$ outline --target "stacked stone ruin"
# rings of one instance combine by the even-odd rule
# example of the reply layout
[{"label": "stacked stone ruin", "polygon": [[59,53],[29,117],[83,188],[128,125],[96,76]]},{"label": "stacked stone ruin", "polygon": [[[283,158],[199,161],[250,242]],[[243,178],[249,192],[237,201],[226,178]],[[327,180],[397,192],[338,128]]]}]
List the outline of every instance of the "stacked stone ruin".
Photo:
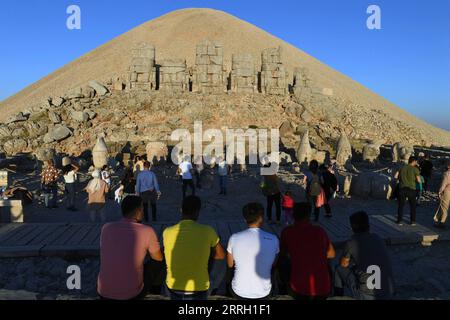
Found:
[{"label": "stacked stone ruin", "polygon": [[256,71],[255,64],[253,58],[251,54],[234,54],[232,57],[232,69],[230,77],[231,79],[231,91],[237,93],[251,94],[257,92],[258,75]]},{"label": "stacked stone ruin", "polygon": [[196,52],[195,68],[193,84],[193,91],[206,94],[223,93],[226,88],[226,79],[223,61],[223,49],[222,45],[206,40],[197,45]]},{"label": "stacked stone ruin", "polygon": [[156,55],[155,47],[143,42],[139,44],[134,48],[132,50],[132,60],[131,65],[129,71],[128,88],[132,90],[134,89],[145,90],[149,90],[156,89]]},{"label": "stacked stone ruin", "polygon": [[[161,61],[157,64],[155,47],[146,43],[139,43],[132,51],[132,61],[128,72],[127,89],[132,90],[159,90],[167,92],[193,92],[207,94],[219,94],[229,91],[242,94],[251,94],[259,92],[270,95],[288,95],[290,86],[294,87],[296,79],[294,77],[294,85],[289,84],[288,73],[282,62],[281,48],[271,48],[263,50],[261,57],[262,63],[260,69],[256,66],[254,58],[250,53],[233,54],[231,71],[227,72],[224,63],[224,49],[222,45],[208,40],[199,43],[196,48],[195,66],[188,68],[186,60],[178,59],[169,59]],[[297,83],[304,83],[305,79],[298,77]],[[122,82],[118,81],[118,90],[122,90]],[[297,85],[298,90],[301,85]]]},{"label": "stacked stone ruin", "polygon": [[185,60],[178,59],[171,59],[162,61],[160,67],[160,79],[159,88],[161,91],[176,92],[183,92],[189,90],[189,79],[186,62]]},{"label": "stacked stone ruin", "polygon": [[260,79],[261,92],[265,94],[282,95],[286,95],[288,92],[288,74],[282,62],[281,55],[281,47],[277,48],[273,48],[265,49],[262,54],[261,81]]}]

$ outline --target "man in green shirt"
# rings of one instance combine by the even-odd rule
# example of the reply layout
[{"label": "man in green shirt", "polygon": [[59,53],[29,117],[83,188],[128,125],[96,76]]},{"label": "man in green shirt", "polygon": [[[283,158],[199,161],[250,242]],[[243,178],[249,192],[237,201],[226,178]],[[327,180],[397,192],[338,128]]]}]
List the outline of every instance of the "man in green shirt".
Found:
[{"label": "man in green shirt", "polygon": [[406,165],[394,176],[399,182],[399,194],[398,198],[399,204],[398,211],[397,224],[402,226],[403,210],[407,199],[410,205],[410,221],[412,226],[416,226],[416,208],[417,204],[416,193],[416,183],[421,183],[420,172],[417,160],[415,157],[411,157],[408,162],[408,165]]}]

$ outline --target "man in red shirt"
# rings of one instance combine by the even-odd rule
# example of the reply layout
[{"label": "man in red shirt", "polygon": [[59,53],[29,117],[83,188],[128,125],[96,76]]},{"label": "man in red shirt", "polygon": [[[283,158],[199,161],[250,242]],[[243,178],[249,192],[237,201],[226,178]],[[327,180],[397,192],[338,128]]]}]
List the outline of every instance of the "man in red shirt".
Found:
[{"label": "man in red shirt", "polygon": [[[293,212],[295,223],[283,230],[281,237],[281,242],[280,259],[285,261],[288,257],[290,260],[290,275],[288,291],[293,298],[299,300],[307,299],[308,300],[325,299],[331,294],[331,275],[329,267],[329,261],[335,257],[335,251],[326,233],[321,227],[312,225],[309,220],[312,207],[309,203],[295,203]],[[287,274],[287,273],[281,270],[281,274]]]}]

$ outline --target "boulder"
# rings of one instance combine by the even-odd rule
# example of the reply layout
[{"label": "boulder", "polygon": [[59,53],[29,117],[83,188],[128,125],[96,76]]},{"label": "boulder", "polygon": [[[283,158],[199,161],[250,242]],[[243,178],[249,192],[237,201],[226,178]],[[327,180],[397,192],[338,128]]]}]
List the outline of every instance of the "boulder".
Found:
[{"label": "boulder", "polygon": [[306,110],[302,113],[301,117],[304,122],[308,123],[312,122],[313,118],[310,113]]},{"label": "boulder", "polygon": [[146,145],[147,160],[150,162],[155,165],[158,164],[165,163],[167,160],[169,155],[168,148],[166,144],[162,142],[151,142]]},{"label": "boulder", "polygon": [[279,129],[280,135],[280,137],[284,137],[288,135],[292,135],[294,133],[294,129],[290,122],[291,121],[284,121],[281,125]]},{"label": "boulder", "polygon": [[53,124],[57,124],[61,123],[61,118],[59,114],[53,111],[49,111],[48,114],[48,116],[50,120]]},{"label": "boulder", "polygon": [[373,162],[377,160],[380,155],[380,145],[378,144],[370,143],[372,144],[368,144],[363,147],[363,160],[366,161]]},{"label": "boulder", "polygon": [[5,122],[8,124],[14,123],[27,121],[28,119],[28,117],[26,116],[21,112],[17,114],[8,118],[9,119]]},{"label": "boulder", "polygon": [[12,155],[25,151],[25,150],[27,147],[28,146],[26,141],[23,139],[11,139],[7,141],[6,141],[3,146],[4,149],[7,154]]},{"label": "boulder", "polygon": [[39,149],[36,154],[37,159],[40,161],[44,161],[53,160],[56,154],[55,150],[53,149]]},{"label": "boulder", "polygon": [[82,92],[82,88],[81,87],[77,87],[77,88],[70,89],[67,93],[65,98],[69,100],[83,98],[84,96]]},{"label": "boulder", "polygon": [[71,136],[72,135],[72,131],[68,128],[65,126],[63,126],[62,125],[55,128],[44,136],[44,142],[47,143],[51,143],[56,141],[58,142],[63,140]]},{"label": "boulder", "polygon": [[70,114],[70,118],[75,121],[80,122],[87,122],[89,119],[89,114],[83,111],[72,111]]},{"label": "boulder", "polygon": [[378,173],[369,172],[365,172],[353,178],[351,182],[351,192],[352,196],[360,197],[366,199],[371,198],[379,200],[387,200],[391,198],[392,192],[392,185],[391,187],[392,178],[384,174]]},{"label": "boulder", "polygon": [[97,95],[102,96],[106,95],[109,91],[108,90],[104,85],[99,82],[95,80],[92,80],[88,83],[91,88],[92,88],[96,91]]},{"label": "boulder", "polygon": [[48,130],[48,128],[46,124],[42,122],[37,122],[27,121],[24,126],[27,131],[27,134],[29,138],[36,138],[42,136],[46,134]]},{"label": "boulder", "polygon": [[96,93],[95,89],[88,85],[86,85],[81,88],[84,99],[90,99],[95,97],[95,93]]},{"label": "boulder", "polygon": [[60,97],[55,97],[51,99],[51,104],[56,107],[60,107],[64,102],[64,99]]},{"label": "boulder", "polygon": [[97,115],[98,114],[94,111],[90,109],[85,109],[84,111],[87,115],[88,113],[89,120],[93,120]]},{"label": "boulder", "polygon": [[7,138],[11,136],[11,130],[6,126],[2,125],[1,127],[0,125],[0,139]]}]

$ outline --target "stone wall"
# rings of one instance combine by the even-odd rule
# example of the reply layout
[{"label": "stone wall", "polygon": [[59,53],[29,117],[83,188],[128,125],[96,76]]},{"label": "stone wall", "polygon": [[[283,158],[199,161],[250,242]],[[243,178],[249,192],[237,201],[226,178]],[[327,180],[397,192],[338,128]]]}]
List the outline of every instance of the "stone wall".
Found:
[{"label": "stone wall", "polygon": [[261,92],[265,94],[284,95],[288,94],[288,74],[282,62],[281,53],[281,47],[277,48],[271,48],[263,50],[262,55],[261,79],[260,82]]},{"label": "stone wall", "polygon": [[196,92],[209,94],[210,93],[223,93],[226,89],[226,82],[223,61],[223,46],[207,40],[197,44],[196,54],[196,58],[193,85],[193,91]]},{"label": "stone wall", "polygon": [[131,65],[129,71],[128,88],[131,89],[149,90],[156,89],[156,56],[155,47],[146,43],[139,43],[136,47],[132,49],[132,58]]},{"label": "stone wall", "polygon": [[177,59],[175,60],[165,60],[161,62],[160,67],[160,85],[159,89],[163,91],[174,92],[180,92],[189,91],[189,79],[187,71],[186,60]]},{"label": "stone wall", "polygon": [[232,57],[232,70],[230,75],[231,85],[231,91],[237,93],[253,93],[257,91],[257,87],[258,81],[253,56],[250,54],[234,54]]}]

